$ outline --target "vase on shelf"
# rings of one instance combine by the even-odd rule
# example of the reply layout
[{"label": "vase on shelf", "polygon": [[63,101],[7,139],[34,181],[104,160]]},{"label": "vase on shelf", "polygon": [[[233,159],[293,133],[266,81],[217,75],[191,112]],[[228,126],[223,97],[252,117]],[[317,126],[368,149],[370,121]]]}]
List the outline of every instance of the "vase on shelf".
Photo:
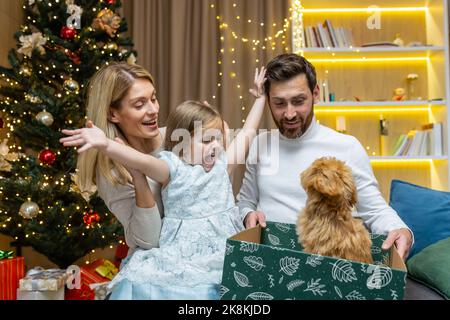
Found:
[{"label": "vase on shelf", "polygon": [[407,99],[410,100],[422,100],[422,98],[417,95],[417,92],[416,83],[418,79],[418,75],[416,74],[411,73],[410,75],[409,73],[406,79],[407,79]]}]

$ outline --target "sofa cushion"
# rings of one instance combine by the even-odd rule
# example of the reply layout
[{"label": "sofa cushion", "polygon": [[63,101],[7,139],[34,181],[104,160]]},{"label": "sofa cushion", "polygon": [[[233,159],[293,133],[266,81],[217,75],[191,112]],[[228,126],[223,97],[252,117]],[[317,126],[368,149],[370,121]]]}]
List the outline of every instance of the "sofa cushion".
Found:
[{"label": "sofa cushion", "polygon": [[450,237],[440,241],[427,247],[410,259],[407,262],[408,271],[411,278],[422,283],[427,286],[443,295],[446,299],[450,299]]},{"label": "sofa cushion", "polygon": [[408,258],[412,257],[428,246],[446,238],[450,237],[450,192],[437,191],[398,180],[393,180],[391,185],[390,202],[391,206],[414,233],[414,244],[411,250]]}]

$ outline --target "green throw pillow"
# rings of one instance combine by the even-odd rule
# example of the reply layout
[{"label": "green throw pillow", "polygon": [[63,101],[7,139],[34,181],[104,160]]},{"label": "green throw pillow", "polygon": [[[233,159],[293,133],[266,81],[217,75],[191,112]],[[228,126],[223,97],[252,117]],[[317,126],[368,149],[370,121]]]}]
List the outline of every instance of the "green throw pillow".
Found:
[{"label": "green throw pillow", "polygon": [[442,294],[446,299],[450,299],[450,238],[447,238],[427,247],[408,260],[407,265],[409,274],[413,279],[418,281]]}]

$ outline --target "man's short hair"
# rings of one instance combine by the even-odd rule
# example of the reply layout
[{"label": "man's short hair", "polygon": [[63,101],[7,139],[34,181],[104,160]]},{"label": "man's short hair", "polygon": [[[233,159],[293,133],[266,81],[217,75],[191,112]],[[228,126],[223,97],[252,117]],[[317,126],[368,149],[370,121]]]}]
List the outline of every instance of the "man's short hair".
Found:
[{"label": "man's short hair", "polygon": [[307,79],[309,87],[312,93],[317,85],[317,81],[315,67],[308,61],[303,57],[296,54],[282,54],[271,60],[267,66],[266,76],[267,80],[265,83],[265,91],[268,97],[272,83],[286,81],[291,79],[301,74],[305,74]]}]

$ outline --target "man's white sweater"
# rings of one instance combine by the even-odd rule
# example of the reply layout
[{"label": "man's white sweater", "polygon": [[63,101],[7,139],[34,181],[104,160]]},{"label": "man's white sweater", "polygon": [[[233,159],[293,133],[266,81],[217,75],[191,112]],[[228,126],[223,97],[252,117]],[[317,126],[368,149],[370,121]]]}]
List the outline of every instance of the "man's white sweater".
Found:
[{"label": "man's white sweater", "polygon": [[261,211],[265,214],[268,221],[291,223],[296,223],[297,217],[306,204],[307,196],[300,182],[300,174],[311,165],[314,160],[326,156],[331,156],[343,161],[352,169],[358,192],[358,200],[355,217],[360,217],[373,233],[386,234],[392,230],[407,227],[394,210],[386,203],[381,194],[368,157],[364,149],[357,139],[351,136],[342,134],[319,124],[314,118],[308,130],[300,137],[296,139],[288,139],[276,131],[262,133],[255,138],[250,149],[247,161],[247,168],[241,190],[237,198],[242,218],[252,211]]}]

